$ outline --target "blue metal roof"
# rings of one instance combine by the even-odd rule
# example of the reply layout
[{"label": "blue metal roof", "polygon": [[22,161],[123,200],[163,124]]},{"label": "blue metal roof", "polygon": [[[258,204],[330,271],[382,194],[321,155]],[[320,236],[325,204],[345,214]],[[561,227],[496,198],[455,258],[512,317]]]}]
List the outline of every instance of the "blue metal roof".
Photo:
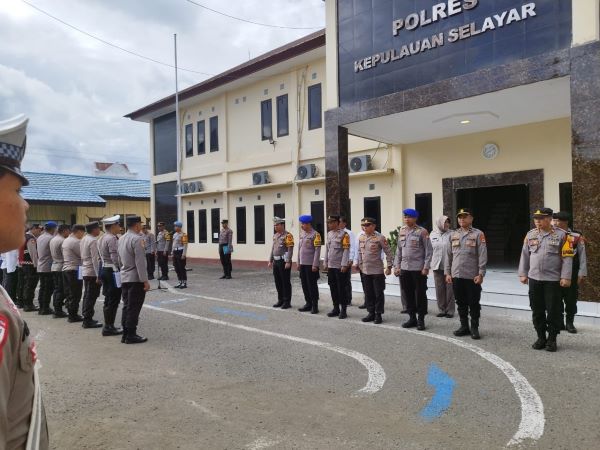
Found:
[{"label": "blue metal roof", "polygon": [[150,200],[150,180],[136,180],[59,174],[28,172],[23,172],[31,184],[22,188],[23,196],[27,201],[36,201],[61,202],[87,204],[91,203],[98,204],[105,204],[107,199]]}]

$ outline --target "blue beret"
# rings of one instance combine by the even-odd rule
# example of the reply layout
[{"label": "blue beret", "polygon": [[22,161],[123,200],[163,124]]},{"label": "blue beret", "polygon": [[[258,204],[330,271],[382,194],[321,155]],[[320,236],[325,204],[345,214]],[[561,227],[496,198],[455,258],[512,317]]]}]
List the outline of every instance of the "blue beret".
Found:
[{"label": "blue beret", "polygon": [[299,218],[300,223],[306,224],[308,223],[312,223],[313,219],[311,215],[301,215]]},{"label": "blue beret", "polygon": [[52,228],[56,228],[58,226],[56,222],[52,221],[48,221],[45,225],[45,228],[49,229]]},{"label": "blue beret", "polygon": [[173,225],[176,227],[181,227],[179,228],[183,227],[183,223],[179,221],[175,221]]},{"label": "blue beret", "polygon": [[404,209],[403,211],[403,215],[408,217],[417,218],[419,217],[419,212],[413,209]]}]

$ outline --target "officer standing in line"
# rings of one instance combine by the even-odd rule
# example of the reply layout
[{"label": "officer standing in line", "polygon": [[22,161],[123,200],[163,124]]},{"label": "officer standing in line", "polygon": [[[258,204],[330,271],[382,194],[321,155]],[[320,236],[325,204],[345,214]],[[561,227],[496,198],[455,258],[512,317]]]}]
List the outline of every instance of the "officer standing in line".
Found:
[{"label": "officer standing in line", "polygon": [[25,235],[25,243],[21,248],[19,260],[22,268],[22,284],[23,288],[22,291],[23,295],[22,300],[23,310],[27,312],[37,311],[40,309],[34,305],[33,301],[35,296],[35,292],[39,279],[37,271],[38,258],[37,249],[37,238],[41,233],[41,227],[37,224],[33,224],[31,228]]},{"label": "officer standing in line", "polygon": [[[384,293],[386,282],[386,276],[391,274],[392,260],[393,259],[390,247],[385,236],[376,231],[376,221],[374,218],[366,217],[361,220],[361,225],[365,233],[359,236],[357,260],[360,269],[363,274],[363,280],[365,300],[367,304],[368,315],[361,320],[364,322],[373,322],[376,324],[382,324],[382,314],[384,313],[385,299]],[[386,266],[384,269],[384,263],[381,256],[382,252],[386,255]]]},{"label": "officer standing in line", "polygon": [[297,265],[299,270],[301,283],[305,300],[305,305],[298,310],[302,312],[311,312],[311,314],[317,314],[319,297],[318,285],[320,261],[320,257],[322,242],[321,234],[312,227],[312,216],[308,215],[303,215],[298,218],[301,225],[301,230],[299,238],[298,255]]},{"label": "officer standing in line", "polygon": [[548,352],[554,352],[558,349],[556,339],[561,327],[561,288],[570,288],[574,253],[566,232],[559,228],[552,227],[551,223],[553,212],[550,208],[542,208],[535,211],[533,216],[535,228],[528,232],[524,241],[518,270],[521,283],[529,285],[529,294],[533,325],[539,337],[531,347],[539,351],[545,348]]},{"label": "officer standing in line", "polygon": [[50,306],[52,295],[54,290],[53,277],[51,270],[52,264],[52,257],[50,249],[50,243],[54,236],[57,226],[55,222],[50,221],[45,224],[43,233],[38,237],[37,242],[38,261],[37,270],[40,280],[40,286],[38,296],[39,309],[38,314],[43,315],[49,315],[55,312]]},{"label": "officer standing in line", "polygon": [[170,248],[171,240],[171,235],[165,228],[164,222],[158,222],[158,233],[156,237],[157,245],[157,258],[158,266],[160,270],[160,275],[159,280],[169,280],[168,273],[169,270],[168,265],[168,256]]},{"label": "officer standing in line", "polygon": [[455,310],[455,302],[453,290],[451,285],[446,283],[444,272],[444,255],[450,234],[450,221],[448,217],[444,215],[438,218],[430,235],[430,239],[433,249],[431,265],[431,269],[433,273],[436,292],[436,298],[439,311],[437,317],[453,318]]},{"label": "officer standing in line", "polygon": [[122,330],[114,326],[116,316],[122,293],[121,287],[117,286],[117,281],[115,275],[120,269],[118,250],[118,241],[117,234],[120,230],[120,215],[102,219],[105,229],[105,234],[99,239],[98,246],[99,254],[102,266],[100,276],[102,281],[103,293],[105,298],[103,310],[104,314],[104,326],[102,332],[102,336],[111,336],[123,334]]},{"label": "officer standing in line", "polygon": [[[457,215],[459,226],[457,230],[451,232],[450,239],[447,244],[444,265],[447,283],[452,284],[455,297],[461,325],[454,333],[455,336],[465,336],[470,334],[473,340],[480,339],[479,326],[481,308],[480,303],[483,279],[486,273],[487,259],[487,248],[485,236],[482,231],[472,227],[473,217],[471,210],[464,208],[459,210]],[[471,317],[471,328],[469,328],[469,312]]]},{"label": "officer standing in line", "polygon": [[291,306],[292,287],[291,286],[291,271],[294,243],[294,239],[292,234],[286,231],[285,226],[285,219],[274,216],[273,220],[275,235],[274,233],[271,253],[269,259],[268,267],[272,269],[278,296],[278,301],[273,307],[281,307],[281,309],[289,309]]},{"label": "officer standing in line", "polygon": [[356,256],[357,246],[356,235],[348,227],[347,218],[344,216],[340,216],[339,228],[349,234],[350,242],[350,249],[348,266],[348,270],[343,273],[346,279],[345,285],[347,302],[347,306],[352,306],[352,283],[351,279],[352,275],[352,267],[354,264],[354,259]]},{"label": "officer standing in line", "polygon": [[577,302],[579,294],[579,287],[584,281],[587,276],[587,258],[585,246],[585,240],[581,232],[570,230],[569,225],[570,214],[566,212],[558,212],[553,215],[553,225],[561,229],[567,233],[569,245],[573,253],[573,263],[571,283],[571,287],[561,287],[561,294],[562,299],[561,306],[561,315],[566,312],[566,326],[563,318],[560,330],[564,329],[571,334],[577,333],[577,329],[574,326],[574,318],[577,312]]},{"label": "officer standing in line", "polygon": [[17,285],[17,278],[18,250],[12,250],[7,252],[2,253],[2,260],[3,282],[2,286],[4,287],[11,299],[16,299]]},{"label": "officer standing in line", "polygon": [[126,220],[128,231],[118,240],[118,253],[121,264],[121,277],[124,306],[123,311],[123,336],[121,342],[127,344],[135,344],[147,342],[147,338],[137,335],[137,329],[140,313],[144,302],[146,293],[150,288],[148,277],[143,236],[140,235],[141,229],[141,216],[128,216]]},{"label": "officer standing in line", "polygon": [[100,293],[101,284],[100,273],[100,262],[98,246],[98,238],[101,232],[99,223],[95,221],[85,225],[87,233],[81,241],[80,244],[82,263],[82,274],[84,285],[84,291],[82,307],[83,322],[82,328],[99,328],[103,325],[93,318],[95,305]]},{"label": "officer standing in line", "polygon": [[182,231],[183,224],[179,221],[174,222],[175,232],[173,235],[172,244],[173,264],[178,278],[179,284],[174,288],[186,289],[187,285],[186,256],[188,244],[188,235]]},{"label": "officer standing in line", "polygon": [[231,259],[231,254],[233,251],[233,231],[229,228],[227,218],[221,221],[222,227],[220,231],[218,240],[219,248],[219,253],[220,259],[223,269],[224,274],[220,279],[231,279],[232,266]]},{"label": "officer standing in line", "polygon": [[57,234],[51,240],[49,245],[52,258],[51,272],[53,277],[53,283],[54,289],[52,298],[54,309],[54,318],[64,318],[68,316],[63,310],[65,304],[66,292],[64,284],[63,273],[64,259],[62,249],[62,245],[65,240],[71,233],[70,226],[65,224],[62,224],[58,226]]},{"label": "officer standing in line", "polygon": [[402,324],[402,328],[411,328],[416,326],[418,330],[425,330],[425,324],[424,319],[428,309],[428,302],[426,293],[427,287],[427,282],[433,250],[428,231],[416,223],[419,213],[413,209],[405,209],[403,212],[405,225],[400,228],[398,238],[397,248],[394,261],[394,274],[400,277],[401,288],[406,296],[407,308],[409,320]]},{"label": "officer standing in line", "polygon": [[145,250],[147,263],[148,277],[149,280],[154,280],[154,273],[156,269],[156,261],[157,245],[155,235],[152,233],[147,225],[143,225],[142,229],[145,245]]},{"label": "officer standing in line", "polygon": [[340,228],[340,216],[334,215],[330,215],[327,220],[328,232],[324,260],[324,269],[327,273],[332,300],[333,308],[327,315],[329,317],[338,317],[344,320],[347,316],[347,306],[348,300],[347,296],[346,275],[349,269],[348,265],[350,252],[350,238],[347,232]]},{"label": "officer standing in line", "polygon": [[63,279],[66,295],[66,299],[65,303],[68,311],[68,322],[72,323],[83,322],[83,317],[78,313],[82,294],[83,281],[80,277],[80,273],[82,264],[80,243],[85,233],[85,225],[76,224],[72,228],[70,236],[65,239],[62,245],[62,249],[64,262],[63,267]]}]

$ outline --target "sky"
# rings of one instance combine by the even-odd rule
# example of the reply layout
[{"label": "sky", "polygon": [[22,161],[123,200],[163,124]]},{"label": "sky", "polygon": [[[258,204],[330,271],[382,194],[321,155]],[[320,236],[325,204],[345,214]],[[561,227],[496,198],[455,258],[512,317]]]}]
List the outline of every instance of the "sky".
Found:
[{"label": "sky", "polygon": [[312,29],[287,29],[259,26],[231,19],[199,7],[186,0],[25,0],[0,0],[0,121],[22,113],[29,117],[27,149],[22,168],[29,171],[93,175],[93,161],[126,163],[142,179],[150,178],[149,125],[122,117],[127,114],[174,92],[174,68],[146,60],[104,44],[57,21],[32,8],[28,3],[73,26],[129,51],[173,65],[173,34],[178,33],[178,67],[206,74],[202,74],[179,70],[180,89],[190,86],[239,64],[323,27],[325,23],[325,3],[321,0],[195,0],[198,4],[247,20],[288,27],[308,27]]}]

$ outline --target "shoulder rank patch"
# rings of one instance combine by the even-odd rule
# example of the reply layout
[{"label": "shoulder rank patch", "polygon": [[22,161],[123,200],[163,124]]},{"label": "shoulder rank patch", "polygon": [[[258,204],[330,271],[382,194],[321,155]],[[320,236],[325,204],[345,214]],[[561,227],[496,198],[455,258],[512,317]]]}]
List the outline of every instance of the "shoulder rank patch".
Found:
[{"label": "shoulder rank patch", "polygon": [[185,233],[183,233],[182,240],[182,244],[184,245],[188,244],[188,235]]},{"label": "shoulder rank patch", "polygon": [[484,244],[486,243],[486,240],[485,235],[482,231],[480,234],[480,242]]},{"label": "shoulder rank patch", "polygon": [[563,258],[568,257],[574,257],[575,255],[574,247],[573,246],[573,242],[568,239],[566,239],[564,244],[562,248],[562,256]]},{"label": "shoulder rank patch", "polygon": [[169,241],[172,240],[171,234],[169,232],[165,232],[164,234],[165,240]]},{"label": "shoulder rank patch", "polygon": [[294,245],[294,239],[292,234],[291,233],[287,233],[284,241],[286,247],[293,247]]},{"label": "shoulder rank patch", "polygon": [[322,246],[322,241],[321,236],[319,232],[316,232],[315,234],[313,243],[314,247],[318,247]]},{"label": "shoulder rank patch", "polygon": [[345,249],[349,249],[350,247],[350,238],[348,233],[344,233],[344,235],[342,239],[342,248]]},{"label": "shoulder rank patch", "polygon": [[3,348],[7,340],[8,336],[9,323],[7,317],[3,315],[0,315],[0,362],[2,362],[3,356]]}]

